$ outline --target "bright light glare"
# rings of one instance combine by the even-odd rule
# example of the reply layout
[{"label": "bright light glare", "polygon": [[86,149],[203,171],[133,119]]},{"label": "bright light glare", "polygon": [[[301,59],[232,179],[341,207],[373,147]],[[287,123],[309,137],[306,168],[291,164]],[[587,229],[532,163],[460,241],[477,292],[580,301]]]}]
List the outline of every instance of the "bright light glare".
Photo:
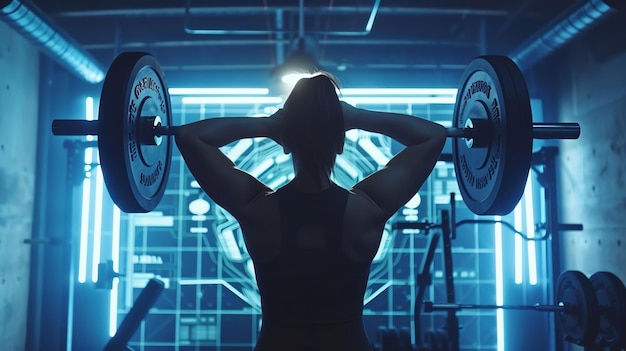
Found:
[{"label": "bright light glare", "polygon": [[269,89],[265,88],[169,88],[169,94],[172,95],[266,95],[269,93]]},{"label": "bright light glare", "polygon": [[[494,232],[495,260],[496,304],[501,305],[504,303],[503,298],[503,269],[502,264],[503,264],[502,241],[502,224],[498,222],[499,223],[495,223]],[[496,313],[497,335],[497,351],[504,351],[504,318],[502,309],[497,309]],[[494,216],[494,220],[499,221],[501,220],[501,216]]]},{"label": "bright light glare", "polygon": [[361,96],[357,97],[347,96],[342,99],[351,105],[355,105],[359,104],[362,105],[385,104],[455,104],[456,98],[452,96],[405,96],[401,97],[397,96]]},{"label": "bright light glare", "polygon": [[366,95],[370,96],[373,95],[377,96],[400,95],[429,96],[449,95],[455,97],[458,90],[454,88],[383,88],[344,88],[340,90],[343,96],[358,95]]},{"label": "bright light glare", "polygon": [[251,96],[247,97],[243,96],[233,96],[211,97],[191,97],[187,96],[182,98],[182,104],[250,104],[279,104],[283,102],[282,97],[260,96]]},{"label": "bright light glare", "polygon": [[[90,205],[91,183],[91,179],[86,177],[83,181],[82,208],[81,218],[80,241],[79,262],[78,279],[79,283],[85,283],[87,271],[87,255],[89,235]],[[85,159],[91,159],[92,148],[87,148],[85,151]]]},{"label": "bright light glare", "polygon": [[85,101],[85,107],[86,117],[85,119],[90,121],[93,120],[94,120],[94,101],[92,97],[87,97]]},{"label": "bright light glare", "polygon": [[[521,284],[523,281],[523,247],[522,238],[518,233],[514,237],[514,247],[515,277],[515,284]],[[514,210],[514,228],[518,231],[522,232],[522,213],[521,202],[519,202]]]},{"label": "bright light glare", "polygon": [[[525,189],[524,196],[526,220],[526,229],[528,238],[532,238],[535,236],[533,202],[533,194],[531,173],[529,173]],[[533,241],[528,241],[528,258],[529,280],[530,285],[536,285],[538,281],[536,250],[536,243]]]},{"label": "bright light glare", "polygon": [[309,73],[289,73],[282,76],[281,79],[282,82],[290,86],[294,86],[300,79],[305,78],[309,78],[313,76],[313,74]]},{"label": "bright light glare", "polygon": [[95,191],[94,208],[93,246],[92,265],[92,281],[96,282],[98,278],[98,266],[100,259],[101,250],[102,224],[103,187],[103,177],[101,167],[97,167],[95,174],[96,187]]},{"label": "bright light glare", "polygon": [[[87,272],[87,254],[89,243],[90,202],[91,198],[91,181],[89,177],[87,177],[83,180],[82,197],[82,206],[79,251],[79,256],[78,279],[79,283],[85,283]],[[92,97],[87,97],[85,100],[85,120],[94,120],[94,102]],[[93,162],[93,158],[94,148],[89,147],[84,150],[84,164],[90,166]],[[93,137],[87,137],[87,140],[92,140]]]},{"label": "bright light glare", "polygon": [[[115,272],[119,272],[119,263],[120,229],[120,209],[115,205],[113,205],[112,233],[112,253],[111,255],[113,263],[113,269]],[[117,328],[117,318],[118,296],[118,289],[119,279],[113,279],[112,287],[110,295],[109,337],[111,337],[115,335]]]}]

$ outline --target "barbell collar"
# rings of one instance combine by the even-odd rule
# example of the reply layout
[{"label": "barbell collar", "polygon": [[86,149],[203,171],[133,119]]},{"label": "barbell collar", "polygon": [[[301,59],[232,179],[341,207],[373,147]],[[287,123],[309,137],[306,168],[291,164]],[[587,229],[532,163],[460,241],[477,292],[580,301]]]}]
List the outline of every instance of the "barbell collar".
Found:
[{"label": "barbell collar", "polygon": [[140,142],[144,145],[160,145],[162,141],[162,134],[157,133],[157,128],[162,126],[162,122],[160,116],[148,116],[140,118],[140,123],[138,131]]},{"label": "barbell collar", "polygon": [[157,125],[154,129],[155,136],[175,135],[176,131],[176,126],[169,126]]}]

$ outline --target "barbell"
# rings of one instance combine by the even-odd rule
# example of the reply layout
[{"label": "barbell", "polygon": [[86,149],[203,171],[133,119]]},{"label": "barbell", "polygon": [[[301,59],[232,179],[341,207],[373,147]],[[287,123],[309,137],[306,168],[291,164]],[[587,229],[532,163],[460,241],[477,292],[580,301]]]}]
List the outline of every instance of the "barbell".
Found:
[{"label": "barbell", "polygon": [[565,341],[582,346],[622,347],[626,346],[626,289],[620,279],[614,274],[610,272],[596,272],[589,279],[580,271],[565,271],[560,274],[556,285],[555,296],[556,304],[552,305],[485,305],[423,302],[424,312],[447,311],[457,311],[465,309],[487,309],[528,310],[542,312],[554,312],[563,333]]},{"label": "barbell", "polygon": [[[533,123],[528,92],[522,73],[512,60],[504,56],[482,56],[473,60],[466,68],[458,90],[451,128],[447,128],[447,136],[453,138],[453,160],[461,195],[468,208],[478,215],[504,215],[510,213],[522,197],[531,163],[533,139],[578,139],[581,127],[575,123]],[[53,135],[97,135],[100,164],[106,185],[113,201],[123,212],[149,212],[157,206],[164,194],[171,164],[172,138],[176,127],[172,125],[171,103],[164,73],[158,61],[148,53],[129,52],[118,55],[109,68],[102,88],[97,121],[71,120],[53,120],[52,126]]]},{"label": "barbell", "polygon": [[[555,313],[564,336],[565,341],[588,347],[596,346],[620,349],[626,347],[626,288],[621,280],[614,273],[603,271],[594,273],[589,279],[580,271],[563,271],[557,280],[555,292],[555,305],[499,305],[444,303],[435,303],[428,301],[423,301],[424,312],[454,312],[466,309],[489,309],[522,310]],[[406,328],[404,334],[399,333],[397,328],[378,327],[377,340],[374,344],[375,351],[416,351],[449,350],[446,340],[446,334],[440,330],[427,332],[424,336],[424,344],[416,348],[410,344],[410,336],[406,336]]]}]

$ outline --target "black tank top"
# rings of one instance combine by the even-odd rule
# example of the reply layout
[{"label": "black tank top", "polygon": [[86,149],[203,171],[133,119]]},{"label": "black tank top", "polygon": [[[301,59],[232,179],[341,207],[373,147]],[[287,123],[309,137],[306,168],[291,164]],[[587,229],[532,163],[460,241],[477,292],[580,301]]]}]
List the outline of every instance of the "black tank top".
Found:
[{"label": "black tank top", "polygon": [[[299,341],[293,339],[291,347],[297,347],[301,350],[334,349],[324,345],[323,335],[332,340],[335,345],[340,345],[343,338],[353,350],[371,349],[362,325],[363,300],[370,269],[370,262],[356,262],[345,255],[342,240],[343,218],[349,192],[333,183],[328,189],[317,193],[306,193],[298,191],[288,184],[276,192],[281,218],[281,247],[278,255],[272,260],[255,263],[255,273],[261,297],[263,325],[256,350],[267,349],[260,346],[265,342],[271,345],[273,331],[280,332],[282,340],[286,342],[285,328],[291,331],[291,336],[299,335],[301,346],[293,345]],[[274,344],[271,350],[278,350]]]}]

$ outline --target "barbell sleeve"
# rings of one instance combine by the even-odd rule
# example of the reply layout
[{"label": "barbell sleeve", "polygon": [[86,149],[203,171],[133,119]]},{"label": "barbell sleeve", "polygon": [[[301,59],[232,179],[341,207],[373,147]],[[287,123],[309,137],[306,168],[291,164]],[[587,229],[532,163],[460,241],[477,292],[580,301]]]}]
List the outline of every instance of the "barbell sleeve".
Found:
[{"label": "barbell sleeve", "polygon": [[581,131],[579,123],[533,123],[533,139],[578,139]]},{"label": "barbell sleeve", "polygon": [[[533,139],[578,139],[580,135],[580,125],[577,123],[533,123]],[[472,128],[447,128],[447,137],[458,138],[472,138],[477,131]]]},{"label": "barbell sleeve", "polygon": [[[52,121],[52,129],[53,135],[64,136],[85,136],[89,135],[98,136],[98,121],[96,120],[57,119]],[[175,126],[164,126],[160,124],[154,127],[155,136],[174,135],[176,128]]]},{"label": "barbell sleeve", "polygon": [[52,120],[52,131],[54,135],[76,136],[97,135],[98,133],[98,120]]}]

